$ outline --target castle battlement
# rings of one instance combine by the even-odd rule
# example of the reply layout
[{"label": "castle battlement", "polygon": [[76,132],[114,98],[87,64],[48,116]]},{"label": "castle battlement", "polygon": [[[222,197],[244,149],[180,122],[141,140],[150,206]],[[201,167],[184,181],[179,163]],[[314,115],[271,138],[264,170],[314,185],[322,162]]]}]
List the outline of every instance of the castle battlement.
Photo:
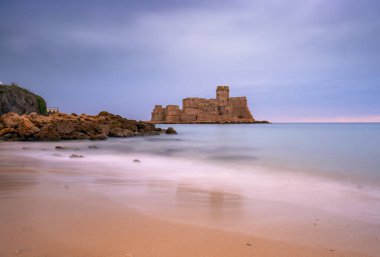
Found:
[{"label": "castle battlement", "polygon": [[229,86],[225,86],[221,85],[219,87],[218,85],[216,91],[229,91]]},{"label": "castle battlement", "polygon": [[241,97],[229,97],[229,86],[217,86],[215,99],[199,98],[196,97],[186,98],[182,100],[183,105],[181,110],[178,105],[169,105],[164,108],[160,105],[156,105],[152,113],[152,117],[151,121],[155,123],[253,123],[254,119],[247,105],[247,99],[245,96]]},{"label": "castle battlement", "polygon": [[170,109],[179,109],[179,106],[177,105],[167,105],[167,107],[165,108]]}]

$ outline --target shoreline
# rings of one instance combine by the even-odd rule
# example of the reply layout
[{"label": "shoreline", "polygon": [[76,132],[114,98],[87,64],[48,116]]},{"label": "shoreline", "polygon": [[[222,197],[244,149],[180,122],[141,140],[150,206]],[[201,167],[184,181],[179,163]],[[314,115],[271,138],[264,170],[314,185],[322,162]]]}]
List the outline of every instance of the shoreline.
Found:
[{"label": "shoreline", "polygon": [[[372,256],[357,252],[328,247],[311,247],[263,237],[257,237],[252,235],[202,227],[163,220],[150,217],[112,201],[102,194],[87,190],[80,185],[72,185],[66,188],[65,183],[43,184],[30,185],[21,179],[17,187],[0,188],[3,193],[1,209],[6,211],[1,213],[1,229],[8,232],[0,237],[0,256],[18,255],[23,256],[108,256],[112,257],[123,256],[219,256],[290,256],[353,256]],[[4,172],[4,168],[0,168],[1,174],[22,173],[38,173],[47,171],[38,171],[22,168],[14,168],[12,172]]]}]

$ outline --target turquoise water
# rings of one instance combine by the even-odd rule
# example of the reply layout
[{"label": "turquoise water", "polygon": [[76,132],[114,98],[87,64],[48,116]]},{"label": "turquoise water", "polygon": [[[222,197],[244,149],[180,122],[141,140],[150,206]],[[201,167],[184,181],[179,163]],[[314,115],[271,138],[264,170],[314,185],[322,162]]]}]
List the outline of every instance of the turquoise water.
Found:
[{"label": "turquoise water", "polygon": [[380,123],[358,124],[353,123],[323,124],[308,124],[267,124],[211,125],[173,125],[178,132],[179,135],[129,139],[135,143],[128,150],[158,155],[170,156],[174,158],[185,158],[224,163],[228,165],[244,165],[269,167],[279,171],[310,173],[345,180],[351,180],[362,183],[368,183],[380,185]]},{"label": "turquoise water", "polygon": [[[129,155],[137,156],[141,155],[163,157],[179,161],[184,160],[201,162],[222,167],[227,167],[234,172],[243,170],[255,172],[256,168],[279,174],[295,174],[321,177],[346,182],[352,182],[359,188],[366,185],[380,187],[380,123],[333,123],[317,124],[313,123],[297,124],[292,124],[240,124],[218,125],[209,124],[189,125],[172,125],[177,131],[178,135],[167,135],[126,138],[111,138],[105,141],[80,141],[7,143],[12,148],[18,149],[23,145],[41,149],[45,148],[53,150],[53,152],[28,152],[24,154],[44,154],[53,155],[55,145],[65,145],[79,148],[82,154],[89,157],[98,155],[98,160],[108,161],[100,155],[117,156],[122,159]],[[99,146],[98,151],[91,151],[87,147],[90,143]],[[157,125],[164,128],[170,125]],[[0,151],[9,149],[0,147]]]}]

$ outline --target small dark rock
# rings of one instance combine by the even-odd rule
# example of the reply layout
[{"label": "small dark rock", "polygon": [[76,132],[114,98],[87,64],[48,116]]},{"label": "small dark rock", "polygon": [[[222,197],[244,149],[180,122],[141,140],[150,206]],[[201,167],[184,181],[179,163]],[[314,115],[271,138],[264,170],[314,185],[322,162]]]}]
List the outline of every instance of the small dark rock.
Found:
[{"label": "small dark rock", "polygon": [[138,159],[134,159],[133,162],[135,163],[139,163],[142,162]]},{"label": "small dark rock", "polygon": [[177,134],[177,132],[173,129],[175,128],[170,127],[166,129],[165,133],[168,134]]},{"label": "small dark rock", "polygon": [[84,156],[82,155],[72,154],[68,157],[71,158],[84,158]]},{"label": "small dark rock", "polygon": [[87,147],[90,149],[97,149],[99,148],[95,145],[91,145]]},{"label": "small dark rock", "polygon": [[265,120],[259,121],[260,120],[255,120],[254,123],[257,124],[270,124],[271,122]]},{"label": "small dark rock", "polygon": [[56,146],[55,149],[57,150],[61,150],[66,149],[64,147],[60,146]]}]

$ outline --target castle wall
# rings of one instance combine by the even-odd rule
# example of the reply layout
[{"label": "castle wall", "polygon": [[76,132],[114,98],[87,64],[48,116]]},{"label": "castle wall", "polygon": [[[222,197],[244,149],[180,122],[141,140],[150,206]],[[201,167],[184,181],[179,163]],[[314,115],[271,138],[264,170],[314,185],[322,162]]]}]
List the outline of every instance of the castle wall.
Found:
[{"label": "castle wall", "polygon": [[231,97],[230,100],[231,105],[233,108],[233,116],[239,118],[237,119],[248,120],[253,119],[253,117],[250,111],[249,110],[246,97]]},{"label": "castle wall", "polygon": [[180,116],[182,112],[181,112],[178,105],[168,105],[166,108],[166,121],[170,123],[176,123],[180,122]]},{"label": "castle wall", "polygon": [[151,121],[158,122],[164,121],[165,119],[165,115],[166,117],[165,112],[167,111],[163,109],[161,105],[155,105],[155,107],[152,113],[152,116]]},{"label": "castle wall", "polygon": [[210,122],[214,123],[233,122],[254,122],[253,117],[249,110],[246,97],[229,97],[229,86],[218,86],[216,92],[216,99],[194,98],[186,98],[182,100],[183,109],[181,110],[178,105],[169,105],[164,108],[160,105],[156,105],[152,113],[152,117],[151,121],[157,123],[206,123]]}]

